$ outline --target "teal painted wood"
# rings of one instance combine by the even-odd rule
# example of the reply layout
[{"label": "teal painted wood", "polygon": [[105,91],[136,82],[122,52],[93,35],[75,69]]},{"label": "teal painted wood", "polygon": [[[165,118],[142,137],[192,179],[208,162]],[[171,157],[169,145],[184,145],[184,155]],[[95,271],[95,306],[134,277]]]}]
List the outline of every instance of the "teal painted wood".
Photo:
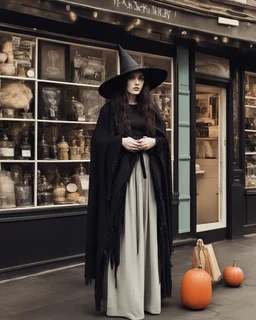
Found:
[{"label": "teal painted wood", "polygon": [[189,52],[187,48],[182,47],[178,47],[177,50],[178,84],[178,113],[179,117],[178,126],[178,135],[179,139],[178,143],[179,175],[179,192],[180,196],[179,215],[179,233],[190,232],[190,102],[189,79]]}]

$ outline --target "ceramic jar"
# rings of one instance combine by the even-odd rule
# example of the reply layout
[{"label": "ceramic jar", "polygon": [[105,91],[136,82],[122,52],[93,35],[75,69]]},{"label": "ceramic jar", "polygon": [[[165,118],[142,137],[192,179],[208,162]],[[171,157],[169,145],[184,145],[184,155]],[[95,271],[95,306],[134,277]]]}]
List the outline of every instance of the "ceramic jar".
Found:
[{"label": "ceramic jar", "polygon": [[58,159],[61,160],[68,160],[69,158],[68,154],[69,150],[69,146],[67,142],[66,143],[65,138],[66,137],[62,136],[62,140],[57,144],[58,152]]},{"label": "ceramic jar", "polygon": [[80,147],[76,144],[76,140],[73,140],[71,145],[69,149],[70,155],[70,160],[80,160],[81,158],[81,151]]},{"label": "ceramic jar", "polygon": [[56,186],[56,187],[53,191],[53,200],[55,204],[60,204],[65,203],[66,197],[66,189],[63,183],[60,183],[60,184]]}]

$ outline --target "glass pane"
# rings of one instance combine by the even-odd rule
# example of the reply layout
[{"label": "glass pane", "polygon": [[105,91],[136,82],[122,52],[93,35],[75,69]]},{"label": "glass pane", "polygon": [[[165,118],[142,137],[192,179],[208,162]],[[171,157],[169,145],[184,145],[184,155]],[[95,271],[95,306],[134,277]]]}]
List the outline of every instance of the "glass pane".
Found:
[{"label": "glass pane", "polygon": [[245,99],[245,168],[246,172],[245,179],[245,187],[250,188],[256,188],[256,74],[250,73],[246,73],[246,77],[245,92],[246,92]]},{"label": "glass pane", "polygon": [[116,75],[117,73],[117,57],[115,51],[107,51],[91,48],[79,46],[75,46],[71,45],[70,48],[70,57],[72,73],[72,82],[78,83],[99,85],[106,80]]},{"label": "glass pane", "polygon": [[171,70],[172,64],[170,63],[170,59],[159,58],[148,56],[144,56],[143,59],[143,66],[145,67],[156,68],[160,68],[166,70],[168,74],[166,81],[167,82],[171,82],[172,76],[172,68]]},{"label": "glass pane", "polygon": [[0,209],[7,209],[19,207],[29,207],[34,206],[34,163],[22,163],[18,164],[6,163],[0,163]]},{"label": "glass pane", "polygon": [[21,35],[12,34],[4,33],[0,33],[0,44],[1,48],[0,57],[0,74],[7,76],[15,76],[29,78],[33,78],[36,76],[35,69],[35,47],[36,43],[35,38],[27,36]]},{"label": "glass pane", "polygon": [[[197,224],[201,224],[218,222],[219,216],[219,179],[220,175],[219,168],[219,98],[218,94],[213,94],[209,88],[209,93],[199,93],[203,91],[197,87],[196,104],[196,169],[197,206]],[[207,88],[203,89],[207,92]]]},{"label": "glass pane", "polygon": [[164,119],[166,126],[167,130],[172,128],[172,89],[171,85],[165,84],[161,84],[160,86],[153,90],[152,89],[152,94],[153,100],[158,106],[163,119]]}]

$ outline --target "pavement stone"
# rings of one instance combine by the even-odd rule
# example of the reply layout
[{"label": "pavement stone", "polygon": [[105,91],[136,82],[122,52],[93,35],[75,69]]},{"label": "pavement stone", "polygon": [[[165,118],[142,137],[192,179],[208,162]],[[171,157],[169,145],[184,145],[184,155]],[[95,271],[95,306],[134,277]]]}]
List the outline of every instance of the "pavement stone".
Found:
[{"label": "pavement stone", "polygon": [[[0,283],[0,320],[28,320],[32,319],[41,320],[97,320],[110,319],[105,314],[104,309],[99,313],[95,312],[94,306],[93,287],[89,286],[85,287],[83,275],[84,270],[84,266],[79,266],[41,275],[36,275],[23,279]],[[180,283],[185,272],[191,268],[191,264],[193,251],[193,247],[188,245],[174,250],[172,261],[174,266],[172,270],[173,286],[173,294],[172,299],[165,300],[162,304],[162,315],[154,316],[145,313],[145,320],[168,320],[172,319],[185,320],[251,320],[255,319],[256,283],[256,276],[253,262],[256,262],[256,235],[232,241],[226,241],[218,242],[213,244],[214,249],[221,271],[227,266],[232,264],[234,259],[237,261],[237,265],[243,268],[245,275],[245,280],[242,286],[238,288],[232,288],[226,287],[222,282],[214,287],[212,300],[208,307],[204,310],[198,311],[192,311],[182,306],[180,299]],[[114,317],[116,320],[125,318]]]}]

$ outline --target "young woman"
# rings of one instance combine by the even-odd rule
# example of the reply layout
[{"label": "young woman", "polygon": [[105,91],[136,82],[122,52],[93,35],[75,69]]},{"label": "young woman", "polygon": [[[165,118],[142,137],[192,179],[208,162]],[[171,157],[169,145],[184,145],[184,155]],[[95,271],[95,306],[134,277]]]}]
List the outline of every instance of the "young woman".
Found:
[{"label": "young woman", "polygon": [[120,67],[121,74],[103,83],[99,89],[99,93],[104,97],[111,100],[102,107],[96,127],[92,137],[90,183],[87,222],[85,276],[87,285],[95,278],[95,296],[96,308],[99,312],[102,303],[106,308],[106,315],[124,317],[133,320],[144,319],[144,311],[158,315],[161,311],[161,299],[171,296],[171,272],[170,268],[171,246],[171,169],[169,143],[166,134],[165,125],[156,106],[151,102],[150,91],[164,81],[167,75],[165,70],[154,68],[142,68],[119,46]]}]

